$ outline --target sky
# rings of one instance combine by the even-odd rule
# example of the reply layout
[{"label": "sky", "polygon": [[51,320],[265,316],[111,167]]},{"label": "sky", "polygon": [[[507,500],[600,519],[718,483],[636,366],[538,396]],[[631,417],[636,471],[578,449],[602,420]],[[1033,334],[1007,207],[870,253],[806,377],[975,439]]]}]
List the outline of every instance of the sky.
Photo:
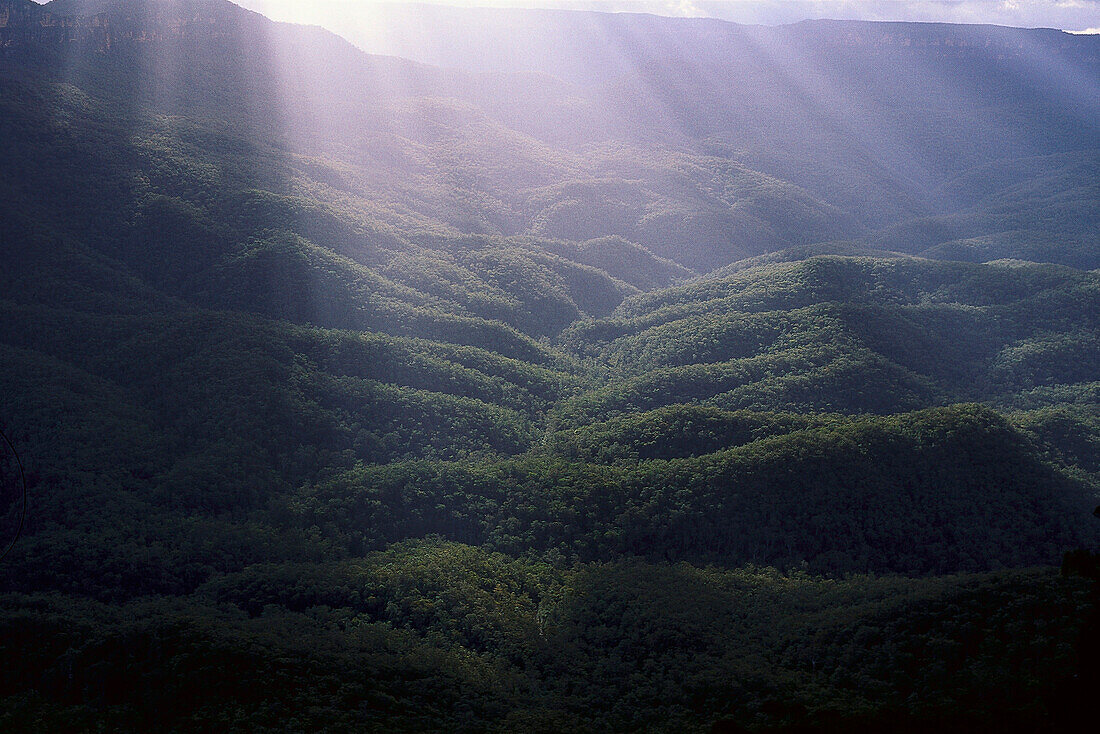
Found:
[{"label": "sky", "polygon": [[[779,24],[814,18],[881,20],[934,21],[967,23],[988,23],[1026,27],[1048,27],[1100,33],[1100,0],[432,0],[436,4],[464,6],[525,7],[550,7],[595,10],[645,12],[674,16],[707,16],[748,23]],[[369,5],[388,0],[234,0],[239,4],[278,20],[324,25],[337,32],[341,14],[369,12]]]}]

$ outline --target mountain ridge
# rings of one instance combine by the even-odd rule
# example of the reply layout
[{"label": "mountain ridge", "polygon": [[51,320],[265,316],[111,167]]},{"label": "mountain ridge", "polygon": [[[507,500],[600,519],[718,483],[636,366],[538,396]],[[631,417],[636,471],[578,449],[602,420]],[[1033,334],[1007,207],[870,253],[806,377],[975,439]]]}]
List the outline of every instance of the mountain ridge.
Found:
[{"label": "mountain ridge", "polygon": [[[1100,480],[1100,172],[1090,68],[1037,41],[1028,65],[971,47],[964,58],[872,48],[861,25],[856,54],[810,43],[704,48],[657,17],[617,67],[588,69],[590,85],[525,70],[479,71],[369,55],[325,30],[275,24],[217,3],[228,17],[214,32],[138,12],[123,43],[59,42],[80,33],[30,23],[1,30],[0,106],[0,428],[20,453],[31,503],[24,534],[0,564],[0,729],[7,731],[350,731],[545,734],[549,732],[876,733],[1073,731],[1064,722],[1092,709],[1100,665],[1094,645]],[[582,42],[572,61],[597,61],[612,52],[591,32],[543,42]],[[13,528],[10,461],[0,460],[0,531]],[[147,3],[66,3],[55,8],[153,7]]]}]

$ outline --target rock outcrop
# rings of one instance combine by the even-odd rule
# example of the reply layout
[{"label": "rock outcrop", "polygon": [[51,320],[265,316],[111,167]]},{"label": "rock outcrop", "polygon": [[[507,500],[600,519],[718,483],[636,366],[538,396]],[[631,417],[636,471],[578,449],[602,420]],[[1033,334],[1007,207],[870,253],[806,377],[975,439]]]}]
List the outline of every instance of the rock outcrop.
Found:
[{"label": "rock outcrop", "polygon": [[78,46],[82,49],[105,53],[121,45],[141,44],[192,38],[237,37],[248,24],[261,21],[263,17],[223,0],[206,0],[175,2],[165,2],[158,0],[115,0],[111,2],[67,2],[60,0],[41,6],[29,0],[0,0],[0,48],[7,49]]}]

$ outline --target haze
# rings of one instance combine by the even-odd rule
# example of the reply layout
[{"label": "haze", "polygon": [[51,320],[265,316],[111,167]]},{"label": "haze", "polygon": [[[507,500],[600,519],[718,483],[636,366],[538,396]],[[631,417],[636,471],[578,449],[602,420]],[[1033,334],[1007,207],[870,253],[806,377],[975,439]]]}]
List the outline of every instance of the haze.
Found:
[{"label": "haze", "polygon": [[[898,0],[722,0],[709,2],[705,0],[450,0],[431,4],[472,7],[555,8],[625,12],[641,12],[672,16],[713,17],[744,23],[781,24],[814,18],[967,23],[984,23],[1022,27],[1048,27],[1076,31],[1100,32],[1100,4],[1094,0]],[[279,20],[323,25],[339,33],[341,23],[352,17],[368,15],[379,6],[401,4],[379,0],[244,0],[239,4]]]},{"label": "haze", "polygon": [[[324,732],[334,734],[629,734],[934,734],[1074,732],[1095,718],[1100,662],[1100,36],[987,24],[1099,27],[1095,2],[569,3],[700,17],[463,5],[239,0],[286,22],[216,0],[0,0],[0,732]],[[875,17],[988,23],[868,22]]]}]

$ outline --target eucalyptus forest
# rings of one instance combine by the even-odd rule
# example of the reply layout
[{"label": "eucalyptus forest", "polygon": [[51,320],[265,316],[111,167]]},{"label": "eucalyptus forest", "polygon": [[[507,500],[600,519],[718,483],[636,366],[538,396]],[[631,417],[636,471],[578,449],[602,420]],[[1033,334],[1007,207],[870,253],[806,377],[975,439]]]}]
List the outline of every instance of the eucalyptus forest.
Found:
[{"label": "eucalyptus forest", "polygon": [[38,732],[982,732],[1092,731],[1100,682],[1100,84],[1100,36],[977,25],[820,21],[768,27],[625,13],[408,7],[386,18],[409,31],[400,55],[369,53],[362,38],[273,21],[223,0],[0,0],[0,552],[0,730]]}]

